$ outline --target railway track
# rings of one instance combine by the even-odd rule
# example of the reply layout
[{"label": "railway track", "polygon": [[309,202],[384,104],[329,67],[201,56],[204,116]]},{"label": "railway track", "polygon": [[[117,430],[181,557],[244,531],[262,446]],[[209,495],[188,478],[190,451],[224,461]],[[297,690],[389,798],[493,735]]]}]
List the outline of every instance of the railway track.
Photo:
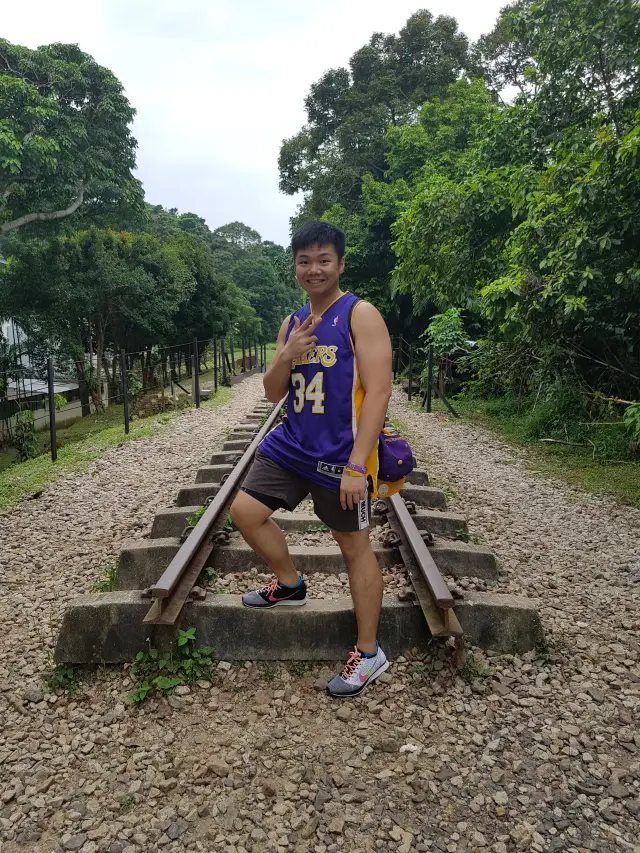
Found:
[{"label": "railway track", "polygon": [[[239,597],[216,588],[215,577],[232,576],[249,590],[257,585],[255,576],[260,560],[229,527],[228,512],[261,439],[278,422],[280,406],[261,402],[228,436],[221,450],[197,473],[196,484],[180,489],[174,506],[156,514],[150,537],[122,550],[114,592],[81,596],[65,611],[55,654],[57,662],[130,661],[148,638],[159,644],[179,625],[196,625],[200,642],[214,647],[218,656],[225,659],[329,659],[342,656],[352,637],[355,626],[342,557],[328,532],[312,537],[314,544],[290,544],[319,525],[303,503],[297,512],[274,514],[288,538],[295,565],[304,575],[318,577],[333,575],[338,594],[316,601],[312,581],[308,606],[288,611],[284,620],[281,612],[257,613],[242,607]],[[543,636],[535,607],[527,600],[485,592],[461,593],[452,585],[456,578],[480,578],[488,584],[497,577],[496,560],[489,549],[459,541],[468,534],[465,518],[447,511],[444,493],[430,486],[426,471],[414,470],[399,494],[373,504],[372,535],[374,548],[385,578],[386,593],[380,623],[380,641],[391,655],[425,644],[431,636],[453,639],[460,663],[464,658],[463,637],[479,645],[515,651],[533,648]],[[402,565],[407,587],[401,596],[389,589],[388,578],[397,576]],[[205,505],[205,510],[194,526],[187,521]]]}]

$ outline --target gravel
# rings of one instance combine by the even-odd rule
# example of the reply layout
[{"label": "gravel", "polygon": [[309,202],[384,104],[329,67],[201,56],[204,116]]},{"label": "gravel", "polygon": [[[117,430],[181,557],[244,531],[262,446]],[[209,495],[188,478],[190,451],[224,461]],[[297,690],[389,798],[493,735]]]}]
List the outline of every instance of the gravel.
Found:
[{"label": "gravel", "polygon": [[109,667],[87,676],[78,695],[54,694],[41,683],[62,606],[98,578],[100,565],[118,552],[124,539],[146,535],[156,508],[169,505],[177,491],[222,443],[224,428],[240,421],[261,395],[260,376],[235,387],[230,404],[215,410],[188,411],[155,437],[112,450],[88,472],[58,481],[39,499],[1,517],[0,610],[6,627],[0,652],[0,853],[79,851],[83,853],[213,853],[381,851],[445,853],[472,851],[551,853],[639,853],[640,779],[638,601],[638,512],[526,473],[526,456],[471,425],[416,413],[396,395],[391,414],[410,424],[410,441],[434,480],[448,487],[451,507],[468,513],[471,531],[480,534],[501,559],[501,589],[537,596],[550,648],[518,656],[488,654],[474,649],[464,670],[453,669],[449,646],[438,641],[424,657],[409,650],[358,700],[337,705],[323,689],[335,666],[219,663],[213,676],[171,697],[133,708],[126,704],[128,673]]},{"label": "gravel", "polygon": [[[209,584],[208,588],[220,593],[227,593],[240,594],[263,586],[273,579],[273,575],[254,568],[250,571],[224,574]],[[323,599],[337,599],[349,595],[348,574],[344,572],[337,575],[328,575],[324,573],[314,572],[304,574],[305,583],[307,584],[309,597]],[[384,593],[389,595],[394,594],[405,588],[408,582],[406,572],[402,564],[388,569],[383,570]]]}]

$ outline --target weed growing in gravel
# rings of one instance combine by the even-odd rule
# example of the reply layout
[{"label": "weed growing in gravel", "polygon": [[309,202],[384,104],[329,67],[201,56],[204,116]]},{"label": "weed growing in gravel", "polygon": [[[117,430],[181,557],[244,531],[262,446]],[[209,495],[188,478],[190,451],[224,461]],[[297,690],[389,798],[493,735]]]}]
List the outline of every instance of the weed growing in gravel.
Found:
[{"label": "weed growing in gravel", "polygon": [[407,422],[403,420],[396,418],[391,419],[391,423],[394,429],[406,436],[409,431],[409,426]]},{"label": "weed growing in gravel", "polygon": [[217,570],[213,567],[204,567],[198,576],[197,585],[199,586],[203,586],[213,581],[217,580],[218,575]]},{"label": "weed growing in gravel", "polygon": [[190,684],[200,679],[211,680],[214,661],[212,659],[213,647],[195,648],[196,628],[192,627],[185,630],[178,630],[175,642],[167,652],[161,652],[151,646],[148,640],[148,650],[138,652],[130,671],[133,677],[137,679],[139,686],[128,694],[129,703],[140,704],[151,694],[170,695],[178,685]]},{"label": "weed growing in gravel", "polygon": [[129,813],[136,805],[136,801],[135,796],[131,794],[126,794],[122,799],[119,806],[118,812],[122,815]]},{"label": "weed growing in gravel", "polygon": [[199,521],[206,510],[207,506],[202,506],[197,510],[189,515],[186,520],[187,524],[193,527],[195,527]]},{"label": "weed growing in gravel", "polygon": [[492,676],[492,668],[469,651],[467,655],[465,664],[457,671],[461,678],[468,683],[470,683],[475,680],[483,680]]},{"label": "weed growing in gravel", "polygon": [[457,528],[455,536],[456,540],[457,540],[469,543],[478,544],[480,543],[480,537],[476,534],[462,528]]},{"label": "weed growing in gravel", "polygon": [[46,685],[50,691],[57,693],[63,691],[73,695],[78,692],[82,684],[80,676],[80,671],[72,665],[58,665],[46,676],[45,681]]},{"label": "weed growing in gravel", "polygon": [[329,530],[328,526],[323,523],[314,523],[312,522],[307,525],[304,532],[311,533],[319,533],[326,532]]},{"label": "weed growing in gravel", "polygon": [[108,592],[113,591],[117,575],[118,565],[119,561],[117,557],[113,557],[102,566],[99,580],[89,586],[89,592]]},{"label": "weed growing in gravel", "polygon": [[313,672],[319,668],[320,664],[315,661],[291,661],[286,664],[288,670],[293,674],[300,677]]}]

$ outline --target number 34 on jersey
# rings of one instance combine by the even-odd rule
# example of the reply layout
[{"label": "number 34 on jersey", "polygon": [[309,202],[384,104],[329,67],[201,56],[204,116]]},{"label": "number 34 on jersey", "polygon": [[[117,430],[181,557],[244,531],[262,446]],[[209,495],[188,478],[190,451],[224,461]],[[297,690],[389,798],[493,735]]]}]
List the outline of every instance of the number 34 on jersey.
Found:
[{"label": "number 34 on jersey", "polygon": [[311,412],[314,414],[324,414],[324,398],[323,385],[324,373],[320,371],[315,374],[311,380],[307,383],[304,375],[300,373],[295,372],[291,374],[291,380],[295,393],[295,397],[293,403],[293,408],[296,413],[301,413],[307,400],[312,403]]}]

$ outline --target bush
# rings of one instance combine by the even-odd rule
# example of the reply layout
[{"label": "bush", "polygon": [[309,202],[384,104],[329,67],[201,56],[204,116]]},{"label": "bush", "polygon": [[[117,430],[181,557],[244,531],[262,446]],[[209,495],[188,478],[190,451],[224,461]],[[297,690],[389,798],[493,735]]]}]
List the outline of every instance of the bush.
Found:
[{"label": "bush", "polygon": [[20,461],[25,461],[39,455],[39,450],[35,427],[34,416],[32,410],[23,410],[17,414],[16,425],[14,435],[14,442],[15,446],[18,451]]}]

